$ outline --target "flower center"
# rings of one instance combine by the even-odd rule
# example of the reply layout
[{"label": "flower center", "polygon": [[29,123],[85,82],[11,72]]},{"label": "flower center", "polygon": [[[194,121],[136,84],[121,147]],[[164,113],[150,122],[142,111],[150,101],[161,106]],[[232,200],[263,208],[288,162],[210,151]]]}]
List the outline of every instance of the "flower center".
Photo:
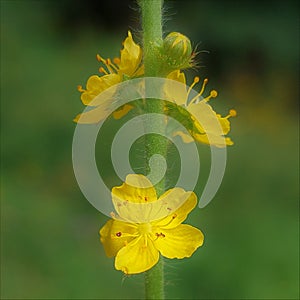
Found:
[{"label": "flower center", "polygon": [[151,232],[152,228],[151,224],[149,223],[141,223],[143,224],[138,224],[138,228],[139,232],[142,236],[142,234],[147,234]]}]

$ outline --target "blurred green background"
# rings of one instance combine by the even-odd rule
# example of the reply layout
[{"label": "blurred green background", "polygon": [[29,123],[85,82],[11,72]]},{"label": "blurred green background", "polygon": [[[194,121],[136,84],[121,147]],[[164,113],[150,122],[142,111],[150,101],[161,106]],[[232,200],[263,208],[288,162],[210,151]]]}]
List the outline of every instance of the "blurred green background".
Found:
[{"label": "blurred green background", "polygon": [[[1,171],[1,299],[138,299],[143,297],[143,275],[126,277],[113,269],[113,260],[106,258],[97,232],[107,219],[87,202],[78,187],[72,170],[71,149],[74,128],[73,117],[83,109],[76,86],[85,83],[90,75],[96,73],[99,65],[95,59],[95,54],[100,53],[105,57],[116,57],[129,26],[139,36],[137,5],[132,1],[5,1],[1,0]],[[230,135],[236,143],[228,149],[228,160],[225,178],[214,200],[204,209],[194,209],[187,222],[202,229],[205,235],[205,244],[190,259],[167,261],[166,270],[167,283],[166,290],[169,299],[299,299],[299,287],[298,117],[299,81],[299,1],[241,1],[167,1],[165,15],[165,32],[179,31],[189,36],[199,50],[209,50],[199,54],[200,69],[188,74],[209,77],[210,87],[219,90],[219,97],[211,104],[224,114],[233,106],[238,112],[238,117],[232,120],[232,131]]]}]

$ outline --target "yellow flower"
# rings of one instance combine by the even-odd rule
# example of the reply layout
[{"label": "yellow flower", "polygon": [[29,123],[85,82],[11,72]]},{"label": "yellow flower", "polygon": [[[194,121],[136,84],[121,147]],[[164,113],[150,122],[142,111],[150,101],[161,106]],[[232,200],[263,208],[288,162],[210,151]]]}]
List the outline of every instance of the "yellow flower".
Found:
[{"label": "yellow flower", "polygon": [[[233,145],[233,141],[229,137],[225,137],[225,142],[223,137],[228,134],[230,130],[230,125],[229,118],[236,116],[236,111],[232,109],[229,112],[228,116],[223,117],[219,114],[217,114],[207,102],[212,98],[217,97],[218,93],[213,89],[208,96],[203,99],[202,95],[205,89],[208,79],[204,79],[200,92],[193,99],[189,99],[189,95],[192,89],[199,81],[199,77],[195,77],[193,82],[187,91],[183,85],[177,86],[166,84],[165,90],[169,98],[179,105],[187,109],[187,111],[192,114],[190,117],[193,123],[193,129],[189,129],[190,133],[197,141],[219,147],[223,147],[226,145]],[[170,73],[167,78],[186,84],[185,75],[179,69]],[[181,132],[176,132],[175,135],[180,135],[184,142],[188,143],[193,141],[192,137]]]},{"label": "yellow flower", "polygon": [[127,176],[125,183],[118,187],[114,187],[112,190],[113,203],[118,216],[113,214],[113,219],[109,220],[100,230],[100,239],[103,244],[107,256],[111,257],[115,257],[115,268],[122,271],[126,274],[136,274],[149,270],[158,262],[160,253],[163,257],[172,258],[176,258],[180,259],[191,256],[197,248],[203,244],[204,238],[202,232],[198,229],[186,224],[181,224],[186,218],[189,212],[196,206],[197,200],[196,195],[192,192],[187,192],[180,188],[175,188],[165,192],[162,196],[157,199],[156,191],[149,180],[145,176],[133,174]]},{"label": "yellow flower", "polygon": [[[142,55],[142,50],[140,46],[134,42],[131,32],[128,30],[128,35],[123,44],[123,48],[120,52],[120,58],[114,58],[113,63],[109,58],[107,59],[102,58],[98,53],[97,56],[97,60],[105,65],[106,69],[103,67],[99,67],[99,72],[105,74],[101,76],[93,75],[88,79],[85,90],[81,85],[77,86],[78,91],[82,93],[81,96],[82,103],[85,105],[91,105],[92,100],[98,95],[108,88],[128,79],[142,75],[144,71],[143,65],[141,65]],[[94,116],[89,117],[90,113],[86,113],[86,124],[87,123],[99,122],[99,117],[96,121]],[[129,111],[129,105],[127,105],[125,110],[119,110],[117,114],[119,119]],[[74,120],[76,123],[82,115],[78,115]],[[85,122],[83,119],[82,122]]]}]

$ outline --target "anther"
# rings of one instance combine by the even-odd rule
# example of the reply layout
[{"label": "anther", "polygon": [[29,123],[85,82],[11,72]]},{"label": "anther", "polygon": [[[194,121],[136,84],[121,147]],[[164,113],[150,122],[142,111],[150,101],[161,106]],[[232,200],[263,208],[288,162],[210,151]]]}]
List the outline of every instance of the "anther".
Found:
[{"label": "anther", "polygon": [[100,67],[99,70],[100,73],[104,73],[104,74],[108,75],[108,72],[102,67]]},{"label": "anther", "polygon": [[99,62],[103,62],[103,58],[98,54],[96,56],[97,61]]},{"label": "anther", "polygon": [[232,109],[231,110],[230,108],[229,113],[226,117],[226,118],[235,117],[237,116],[237,114],[236,110]]},{"label": "anther", "polygon": [[230,116],[233,117],[237,116],[237,114],[236,110],[232,109],[229,111]]},{"label": "anther", "polygon": [[210,96],[213,98],[216,98],[218,94],[219,93],[215,90],[213,90],[210,92]]},{"label": "anther", "polygon": [[115,64],[119,65],[121,61],[120,58],[116,57],[113,59],[114,64]]},{"label": "anther", "polygon": [[218,94],[216,90],[212,90],[209,95],[210,96],[208,96],[203,99],[206,103],[207,102],[212,98],[218,97],[217,96]]},{"label": "anther", "polygon": [[157,238],[161,237],[165,237],[165,234],[161,233],[156,233]]},{"label": "anther", "polygon": [[77,88],[78,91],[80,92],[84,92],[87,91],[83,89],[81,85],[78,85]]}]

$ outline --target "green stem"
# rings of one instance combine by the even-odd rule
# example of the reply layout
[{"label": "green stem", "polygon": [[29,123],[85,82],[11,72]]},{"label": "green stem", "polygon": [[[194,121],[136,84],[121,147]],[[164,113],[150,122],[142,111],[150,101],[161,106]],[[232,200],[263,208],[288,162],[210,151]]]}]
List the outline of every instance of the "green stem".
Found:
[{"label": "green stem", "polygon": [[140,0],[140,4],[142,12],[143,41],[144,60],[145,72],[145,76],[151,77],[152,76],[159,76],[160,64],[161,63],[158,59],[157,56],[159,49],[162,45],[163,41],[162,36],[162,10],[163,0]]},{"label": "green stem", "polygon": [[[160,74],[161,66],[161,61],[157,58],[163,41],[162,36],[162,10],[163,0],[139,0],[139,4],[141,8],[143,33],[143,43],[145,76],[150,77],[158,77],[163,75]],[[145,293],[146,299],[153,299],[157,300],[164,299],[164,279],[163,260],[160,258],[159,262],[152,268],[145,273]],[[167,142],[158,135],[150,134],[152,135],[147,135],[145,143],[146,151],[146,163],[148,163],[150,158],[155,154],[160,154],[166,157],[167,147]],[[162,101],[148,99],[146,102],[146,107],[147,113],[163,113],[163,105]],[[146,122],[145,126],[149,127],[154,132],[158,132],[165,126],[163,122]],[[159,195],[163,193],[165,189],[164,181],[162,181],[156,185],[157,194]],[[159,174],[159,169],[162,167],[158,164],[153,166],[153,171]],[[146,88],[151,88],[151,86],[147,86]]]},{"label": "green stem", "polygon": [[146,299],[150,299],[157,300],[164,299],[164,266],[164,262],[162,258],[160,258],[159,262],[151,269],[145,273],[145,289]]}]

